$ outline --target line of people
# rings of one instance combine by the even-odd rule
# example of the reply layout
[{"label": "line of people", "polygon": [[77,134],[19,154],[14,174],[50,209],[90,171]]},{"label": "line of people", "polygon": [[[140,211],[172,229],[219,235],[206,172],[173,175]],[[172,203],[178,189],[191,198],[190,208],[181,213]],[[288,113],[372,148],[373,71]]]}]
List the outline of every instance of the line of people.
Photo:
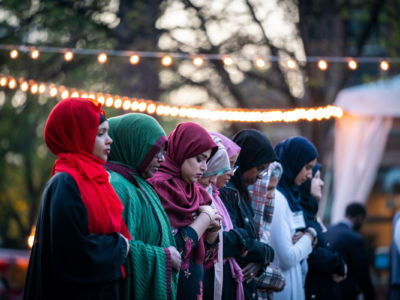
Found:
[{"label": "line of people", "polygon": [[239,131],[231,140],[218,133],[210,133],[197,124],[189,122],[180,123],[168,137],[156,119],[144,114],[130,113],[107,120],[100,104],[93,100],[70,98],[57,104],[48,117],[44,132],[45,145],[58,157],[54,165],[53,174],[43,193],[23,299],[279,299],[337,299],[327,283],[342,281],[346,274],[346,265],[341,257],[329,247],[321,226],[316,217],[322,185],[317,149],[306,139],[300,136],[286,139],[273,148],[268,138],[259,131],[251,129]]}]

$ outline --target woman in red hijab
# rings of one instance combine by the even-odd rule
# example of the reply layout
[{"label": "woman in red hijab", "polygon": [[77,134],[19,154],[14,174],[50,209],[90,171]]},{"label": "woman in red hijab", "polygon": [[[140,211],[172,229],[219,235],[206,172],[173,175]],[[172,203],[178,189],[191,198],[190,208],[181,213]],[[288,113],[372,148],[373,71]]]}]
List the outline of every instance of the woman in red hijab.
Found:
[{"label": "woman in red hijab", "polygon": [[202,288],[204,269],[213,264],[217,254],[217,238],[220,227],[219,222],[221,218],[211,206],[211,198],[204,188],[202,188],[198,182],[207,168],[206,162],[214,155],[218,148],[206,130],[197,124],[189,122],[179,124],[168,138],[168,145],[165,160],[158,171],[148,182],[153,185],[170,220],[178,251],[182,254],[182,262],[179,277],[177,299],[202,299]]},{"label": "woman in red hijab", "polygon": [[108,180],[108,174],[101,166],[106,162],[112,141],[108,134],[108,123],[99,103],[92,100],[72,98],[59,102],[50,113],[45,127],[44,138],[47,146],[58,158],[54,164],[53,175],[47,185],[43,195],[36,227],[35,238],[30,260],[25,289],[24,299],[119,299],[118,282],[124,275],[123,265],[129,248],[127,241],[130,237],[122,216],[123,207]]}]

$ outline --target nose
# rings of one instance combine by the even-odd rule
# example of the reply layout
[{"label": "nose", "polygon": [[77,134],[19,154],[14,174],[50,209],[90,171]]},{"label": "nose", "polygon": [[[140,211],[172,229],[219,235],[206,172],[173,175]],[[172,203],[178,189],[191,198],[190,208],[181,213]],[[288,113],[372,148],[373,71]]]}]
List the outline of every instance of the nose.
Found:
[{"label": "nose", "polygon": [[207,166],[205,161],[201,163],[200,168],[201,171],[204,172],[207,170]]},{"label": "nose", "polygon": [[321,181],[321,187],[325,186],[324,185],[324,181],[322,179]]},{"label": "nose", "polygon": [[106,143],[109,145],[113,143],[113,141],[111,137],[107,134],[107,139]]}]

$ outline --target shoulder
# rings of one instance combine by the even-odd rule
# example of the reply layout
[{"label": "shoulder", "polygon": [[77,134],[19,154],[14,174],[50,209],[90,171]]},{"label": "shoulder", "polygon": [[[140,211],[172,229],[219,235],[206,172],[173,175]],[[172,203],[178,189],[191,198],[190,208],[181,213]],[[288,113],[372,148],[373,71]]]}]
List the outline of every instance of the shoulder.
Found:
[{"label": "shoulder", "polygon": [[64,172],[61,172],[57,173],[53,176],[52,177],[47,184],[45,189],[44,194],[61,194],[67,196],[65,195],[76,194],[80,194],[77,184],[74,179],[70,174]]}]

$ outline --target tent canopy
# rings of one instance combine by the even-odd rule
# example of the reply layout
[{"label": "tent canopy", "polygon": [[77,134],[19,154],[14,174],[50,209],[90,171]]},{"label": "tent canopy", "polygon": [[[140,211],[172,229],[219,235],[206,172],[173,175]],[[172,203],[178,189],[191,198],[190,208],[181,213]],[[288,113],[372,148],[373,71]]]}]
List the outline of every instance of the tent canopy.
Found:
[{"label": "tent canopy", "polygon": [[331,221],[336,222],[343,218],[346,206],[352,202],[365,203],[374,184],[377,172],[386,144],[387,138],[392,125],[392,119],[400,116],[400,75],[388,80],[383,80],[342,90],[338,95],[334,103],[344,109],[344,116],[340,119],[336,120],[335,127],[334,168],[334,200],[331,213]]}]

